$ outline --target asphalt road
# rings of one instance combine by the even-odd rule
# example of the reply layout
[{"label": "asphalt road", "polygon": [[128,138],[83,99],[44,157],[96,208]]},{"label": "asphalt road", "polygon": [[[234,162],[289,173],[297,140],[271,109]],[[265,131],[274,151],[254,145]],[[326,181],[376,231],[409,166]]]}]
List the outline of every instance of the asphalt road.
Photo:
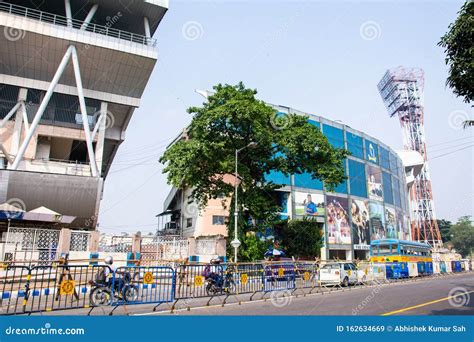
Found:
[{"label": "asphalt road", "polygon": [[[327,294],[321,294],[284,298],[275,298],[264,301],[228,305],[224,307],[220,306],[193,308],[189,311],[183,310],[175,313],[181,315],[380,315],[384,314],[403,315],[474,315],[474,273],[431,279],[423,279],[418,281],[353,289]],[[450,300],[446,299],[453,288],[461,288],[467,290],[468,295],[455,297]]]},{"label": "asphalt road", "polygon": [[[178,301],[175,312],[171,313],[167,304],[162,304],[156,312],[151,311],[155,305],[132,305],[118,308],[114,311],[113,315],[260,315],[415,315],[474,315],[474,272],[466,273],[434,278],[423,278],[413,281],[344,289],[344,291],[338,291],[303,295],[298,292],[291,296],[279,297],[285,292],[276,292],[266,295],[264,300],[259,299],[248,302],[244,296],[237,299],[243,301],[239,304],[236,298],[229,297],[229,303],[223,306],[219,303],[219,299],[214,299],[210,306],[206,306],[207,299],[197,299]],[[42,315],[87,315],[88,309],[79,309],[50,312]],[[112,310],[108,307],[94,309],[91,315],[107,315]],[[459,295],[461,292],[449,292],[459,287],[463,293],[467,291],[468,295]]]}]

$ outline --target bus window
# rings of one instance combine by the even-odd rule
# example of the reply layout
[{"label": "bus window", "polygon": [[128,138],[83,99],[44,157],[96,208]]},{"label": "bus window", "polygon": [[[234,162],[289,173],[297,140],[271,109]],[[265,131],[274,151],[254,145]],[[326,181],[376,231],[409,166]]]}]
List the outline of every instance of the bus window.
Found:
[{"label": "bus window", "polygon": [[398,254],[398,245],[396,244],[391,244],[391,254]]},{"label": "bus window", "polygon": [[390,245],[379,245],[379,255],[387,255],[391,253]]}]

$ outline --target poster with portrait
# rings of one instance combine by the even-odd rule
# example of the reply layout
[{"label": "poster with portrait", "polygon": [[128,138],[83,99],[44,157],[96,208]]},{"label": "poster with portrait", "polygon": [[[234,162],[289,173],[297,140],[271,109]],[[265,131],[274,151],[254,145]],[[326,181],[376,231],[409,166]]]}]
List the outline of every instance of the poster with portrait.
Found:
[{"label": "poster with portrait", "polygon": [[304,217],[302,216],[311,217],[325,217],[325,211],[324,196],[323,194],[303,192],[295,192],[295,209],[297,217]]},{"label": "poster with portrait", "polygon": [[404,227],[405,221],[404,222],[403,212],[399,209],[397,207],[396,212],[396,219],[397,229],[398,239],[405,240],[407,240],[406,232],[406,228]]},{"label": "poster with portrait", "polygon": [[411,222],[409,216],[405,215],[404,216],[404,223],[405,221],[404,228],[406,240],[412,240],[411,231]]},{"label": "poster with portrait", "polygon": [[328,244],[351,244],[350,228],[349,224],[348,205],[348,199],[332,196],[326,196],[327,203],[326,204],[327,225],[328,239]]},{"label": "poster with portrait", "polygon": [[392,239],[396,239],[398,238],[396,217],[396,213],[394,208],[385,207],[385,222],[386,238]]},{"label": "poster with portrait", "polygon": [[369,198],[373,200],[377,200],[382,201],[383,199],[382,176],[381,170],[378,168],[374,166],[368,165],[367,170],[367,178]]},{"label": "poster with portrait", "polygon": [[371,241],[386,238],[385,225],[385,221],[384,208],[382,204],[374,201],[369,201],[369,215],[371,230]]},{"label": "poster with portrait", "polygon": [[352,222],[351,220],[352,232],[353,245],[370,245],[370,237],[369,214],[368,201],[355,200],[351,200],[351,214]]}]

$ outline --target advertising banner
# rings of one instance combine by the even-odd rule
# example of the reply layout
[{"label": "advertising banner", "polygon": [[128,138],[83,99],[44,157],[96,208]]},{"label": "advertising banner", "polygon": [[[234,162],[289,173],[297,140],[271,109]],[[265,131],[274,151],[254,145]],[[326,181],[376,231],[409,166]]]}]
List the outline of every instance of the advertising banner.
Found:
[{"label": "advertising banner", "polygon": [[386,238],[390,238],[397,239],[398,237],[395,209],[387,207],[385,207],[385,216],[386,234]]},{"label": "advertising banner", "polygon": [[302,192],[295,192],[295,206],[296,216],[319,216],[324,217],[325,213],[324,196],[323,194]]},{"label": "advertising banner", "polygon": [[376,167],[369,165],[367,168],[367,176],[368,190],[369,198],[373,200],[383,201],[382,178],[382,174],[380,169]]},{"label": "advertising banner", "polygon": [[327,209],[327,218],[328,244],[351,244],[350,229],[349,223],[348,208],[348,199],[344,198],[337,197],[331,196],[326,196],[327,202],[326,211]]},{"label": "advertising banner", "polygon": [[351,221],[352,230],[353,244],[358,246],[357,249],[362,249],[363,247],[358,245],[370,245],[370,237],[369,214],[368,201],[352,200],[351,203],[351,211],[352,223]]},{"label": "advertising banner", "polygon": [[386,238],[384,211],[383,205],[381,203],[370,201],[369,204],[369,214],[371,229],[371,241]]}]

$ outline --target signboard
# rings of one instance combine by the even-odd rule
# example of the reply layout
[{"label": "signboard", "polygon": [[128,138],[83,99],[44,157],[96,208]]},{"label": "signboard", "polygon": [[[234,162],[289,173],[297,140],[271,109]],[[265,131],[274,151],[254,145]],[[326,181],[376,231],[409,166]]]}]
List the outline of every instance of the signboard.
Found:
[{"label": "signboard", "polygon": [[318,217],[316,216],[324,217],[325,213],[324,196],[323,194],[307,192],[295,192],[295,206],[296,216]]},{"label": "signboard", "polygon": [[331,196],[326,196],[327,202],[326,208],[327,214],[327,221],[328,243],[331,244],[351,244],[350,228],[349,224],[348,207],[348,199],[339,197]]}]

